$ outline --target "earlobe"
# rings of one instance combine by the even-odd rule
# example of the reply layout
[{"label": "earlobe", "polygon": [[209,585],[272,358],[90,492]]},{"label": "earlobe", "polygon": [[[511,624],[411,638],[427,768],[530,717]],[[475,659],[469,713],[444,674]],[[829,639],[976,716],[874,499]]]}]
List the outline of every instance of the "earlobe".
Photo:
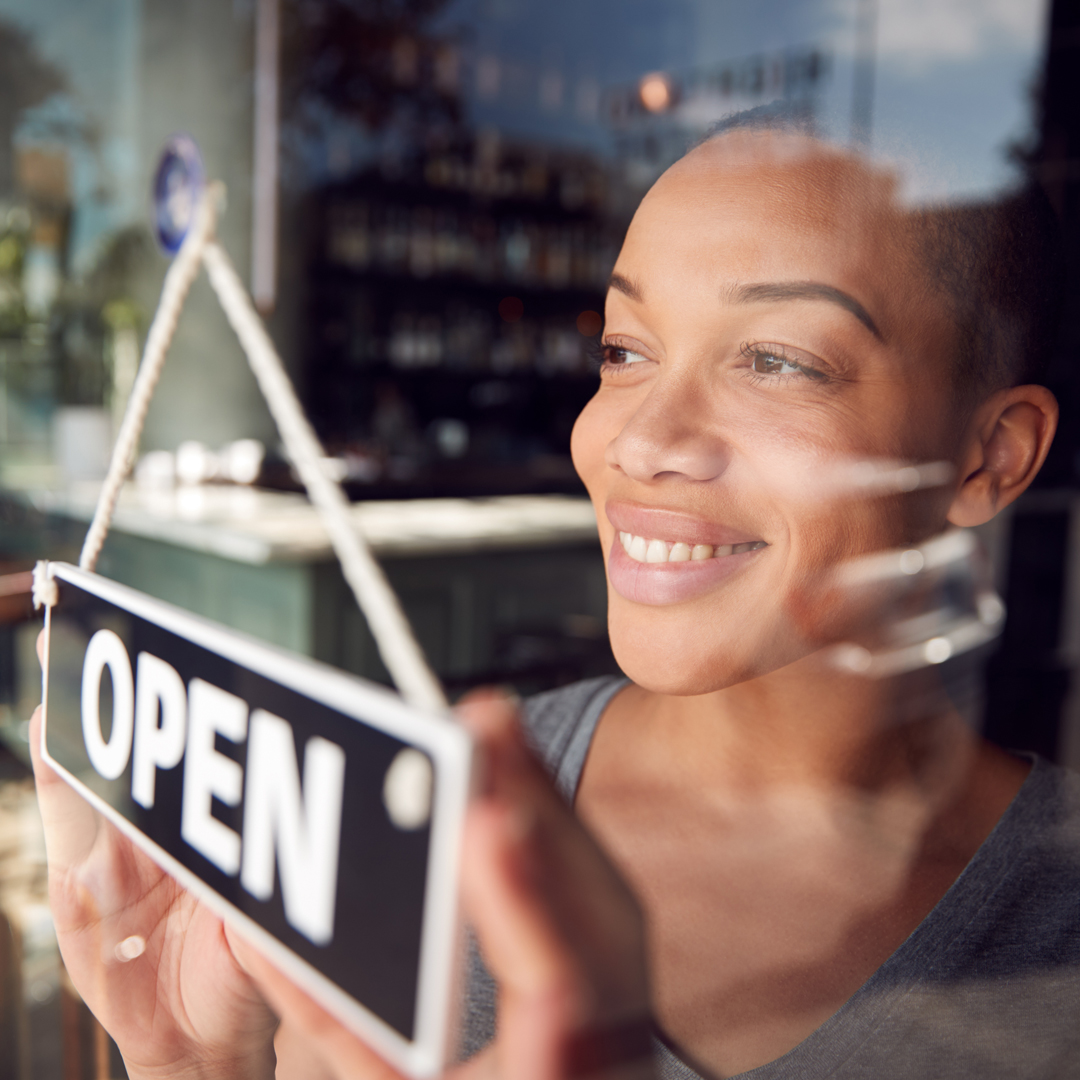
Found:
[{"label": "earlobe", "polygon": [[974,412],[958,465],[960,483],[949,509],[947,520],[954,525],[968,527],[983,524],[1027,489],[1045,460],[1057,426],[1058,404],[1052,393],[1043,386],[1025,385],[996,392]]}]

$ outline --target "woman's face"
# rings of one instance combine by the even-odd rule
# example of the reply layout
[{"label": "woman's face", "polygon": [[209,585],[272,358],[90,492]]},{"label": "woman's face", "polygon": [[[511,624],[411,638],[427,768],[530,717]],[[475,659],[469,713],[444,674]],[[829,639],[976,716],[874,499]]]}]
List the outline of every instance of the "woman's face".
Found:
[{"label": "woman's face", "polygon": [[838,561],[855,554],[915,541],[943,527],[950,491],[872,498],[846,496],[837,480],[854,461],[929,461],[955,457],[959,436],[948,360],[954,331],[916,266],[886,180],[832,151],[792,137],[728,135],[703,146],[668,171],[645,198],[630,228],[608,293],[601,386],[575,425],[573,459],[595,505],[608,569],[610,633],[618,663],[641,686],[672,694],[700,694],[776,670],[843,634],[843,625],[824,630],[795,617]]}]

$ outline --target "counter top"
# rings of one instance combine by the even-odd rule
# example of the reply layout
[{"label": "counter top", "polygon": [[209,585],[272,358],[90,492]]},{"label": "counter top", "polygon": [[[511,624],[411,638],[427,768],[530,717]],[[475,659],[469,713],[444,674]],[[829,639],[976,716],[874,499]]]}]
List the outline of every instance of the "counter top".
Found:
[{"label": "counter top", "polygon": [[[334,557],[330,543],[313,507],[302,495],[216,485],[150,491],[129,483],[122,491],[112,529],[252,564],[330,560]],[[530,495],[468,499],[458,498],[360,502],[351,507],[354,518],[377,556],[433,554],[526,547],[560,546],[597,540],[597,526],[588,499],[561,495]],[[90,523],[99,485],[86,483],[62,491],[44,490],[10,493],[42,511]]]}]

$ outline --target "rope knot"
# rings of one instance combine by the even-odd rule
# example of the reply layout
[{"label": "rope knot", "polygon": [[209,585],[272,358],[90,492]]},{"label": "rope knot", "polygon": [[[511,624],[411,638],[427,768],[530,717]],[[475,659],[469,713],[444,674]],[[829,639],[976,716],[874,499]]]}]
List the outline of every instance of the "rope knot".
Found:
[{"label": "rope knot", "polygon": [[39,609],[43,606],[53,607],[58,603],[58,586],[52,576],[50,564],[46,561],[38,561],[33,570],[32,598],[35,610]]}]

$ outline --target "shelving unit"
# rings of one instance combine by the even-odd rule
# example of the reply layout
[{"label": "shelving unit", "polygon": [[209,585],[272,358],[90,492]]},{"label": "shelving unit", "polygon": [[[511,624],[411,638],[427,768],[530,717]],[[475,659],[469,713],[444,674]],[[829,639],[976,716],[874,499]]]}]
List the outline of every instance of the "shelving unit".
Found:
[{"label": "shelving unit", "polygon": [[487,494],[582,490],[569,462],[569,437],[575,416],[596,389],[591,348],[600,330],[605,287],[627,223],[610,215],[609,179],[600,161],[586,154],[512,145],[479,136],[469,142],[427,154],[393,177],[376,168],[320,192],[312,203],[306,374],[308,406],[326,442],[352,464],[348,478],[355,496]]}]

